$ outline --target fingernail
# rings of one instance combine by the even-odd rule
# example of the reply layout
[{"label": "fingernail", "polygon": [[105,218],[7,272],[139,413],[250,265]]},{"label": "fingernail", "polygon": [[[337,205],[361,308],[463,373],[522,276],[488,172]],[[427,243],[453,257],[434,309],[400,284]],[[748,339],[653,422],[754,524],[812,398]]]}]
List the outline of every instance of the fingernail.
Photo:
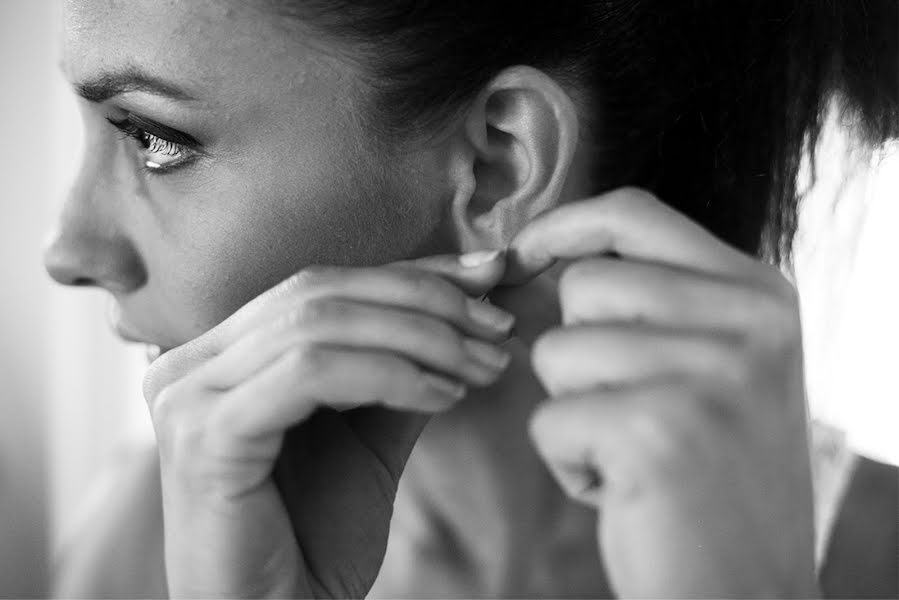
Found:
[{"label": "fingernail", "polygon": [[494,371],[502,371],[509,363],[511,357],[509,353],[490,344],[470,338],[466,338],[464,342],[467,353],[478,363]]},{"label": "fingernail", "polygon": [[463,254],[458,257],[458,260],[462,267],[467,268],[475,268],[485,264],[498,258],[501,253],[501,250],[488,250],[484,251],[479,251]]},{"label": "fingernail", "polygon": [[473,298],[467,298],[467,306],[470,317],[478,324],[497,331],[503,333],[510,331],[515,321],[514,315],[485,301],[480,300]]},{"label": "fingernail", "polygon": [[461,399],[466,395],[467,389],[465,385],[431,373],[424,373],[424,378],[429,386],[443,396],[448,396],[455,399]]}]

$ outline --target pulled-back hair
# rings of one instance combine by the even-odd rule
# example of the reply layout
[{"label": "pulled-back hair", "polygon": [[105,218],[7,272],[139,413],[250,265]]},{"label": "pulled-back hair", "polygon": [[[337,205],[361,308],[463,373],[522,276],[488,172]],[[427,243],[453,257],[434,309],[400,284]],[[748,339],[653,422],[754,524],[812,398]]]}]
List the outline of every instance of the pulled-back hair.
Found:
[{"label": "pulled-back hair", "polygon": [[831,100],[835,100],[861,141],[873,146],[899,134],[899,4],[896,0],[558,0],[554,2],[498,0],[276,0],[280,9],[323,32],[356,45],[374,91],[368,122],[396,140],[433,127],[462,108],[500,69],[519,64],[534,66],[586,92],[597,117],[588,126],[599,147],[595,193],[625,184],[645,187],[738,248],[751,253],[767,253],[777,260],[788,256],[798,205],[797,176],[804,150],[814,150]]}]

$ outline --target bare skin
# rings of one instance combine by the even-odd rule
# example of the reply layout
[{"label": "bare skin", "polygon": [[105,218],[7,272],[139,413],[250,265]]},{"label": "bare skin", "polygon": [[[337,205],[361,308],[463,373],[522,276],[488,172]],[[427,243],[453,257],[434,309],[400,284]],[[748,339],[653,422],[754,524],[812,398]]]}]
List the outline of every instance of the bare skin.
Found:
[{"label": "bare skin", "polygon": [[[395,485],[426,413],[446,411],[464,397],[463,406],[434,421],[406,477],[380,591],[392,595],[422,595],[419,579],[424,574],[436,595],[605,595],[611,590],[629,595],[813,595],[810,484],[805,446],[799,327],[791,289],[774,270],[742,255],[641,190],[622,190],[586,200],[590,148],[578,131],[580,105],[549,74],[519,65],[499,74],[436,141],[412,140],[384,152],[359,124],[367,98],[354,61],[338,46],[242,2],[118,3],[74,0],[67,4],[65,72],[83,97],[88,153],[46,257],[49,272],[62,283],[101,286],[116,299],[121,333],[164,350],[149,372],[145,391],[159,442],[168,590],[174,596],[344,596],[365,594],[378,571]],[[517,337],[507,341],[510,318],[471,299],[494,289],[493,299],[518,317]],[[509,247],[473,268],[454,253]],[[154,94],[136,70],[165,80],[180,93]],[[410,573],[390,576],[404,556],[416,556]],[[597,533],[609,575],[607,583],[596,555]],[[772,318],[778,323],[777,340],[762,334]],[[735,486],[744,493],[737,499],[716,492]],[[592,525],[596,508],[604,510],[598,531]],[[697,513],[714,518],[709,526],[695,522]],[[565,501],[566,494],[589,504],[589,509]],[[549,274],[559,259],[560,282]]]}]

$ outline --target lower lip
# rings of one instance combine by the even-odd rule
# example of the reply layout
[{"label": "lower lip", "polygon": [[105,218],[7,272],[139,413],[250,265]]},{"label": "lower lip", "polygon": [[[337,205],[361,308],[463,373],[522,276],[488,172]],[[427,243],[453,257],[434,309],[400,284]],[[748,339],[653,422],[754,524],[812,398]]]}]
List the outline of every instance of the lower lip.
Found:
[{"label": "lower lip", "polygon": [[110,300],[108,311],[108,320],[111,326],[119,337],[130,342],[143,343],[147,343],[146,338],[135,331],[125,323],[122,317],[121,310],[118,305],[114,300]]},{"label": "lower lip", "polygon": [[125,341],[139,343],[147,343],[145,338],[140,336],[128,328],[120,322],[114,323],[114,329],[117,335]]},{"label": "lower lip", "polygon": [[146,339],[130,330],[120,320],[114,323],[113,327],[119,337],[129,342],[138,343],[145,345],[145,355],[147,364],[151,364],[165,352],[163,349],[156,345],[146,342]]}]

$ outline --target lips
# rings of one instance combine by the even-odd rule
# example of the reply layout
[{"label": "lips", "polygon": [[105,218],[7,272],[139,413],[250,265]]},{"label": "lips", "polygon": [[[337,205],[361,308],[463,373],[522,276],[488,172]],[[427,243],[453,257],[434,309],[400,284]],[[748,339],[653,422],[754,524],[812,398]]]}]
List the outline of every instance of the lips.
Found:
[{"label": "lips", "polygon": [[109,321],[113,329],[119,337],[128,342],[145,345],[145,351],[148,365],[164,354],[169,349],[163,349],[149,341],[148,337],[143,335],[133,328],[122,318],[120,309],[113,302],[113,306],[110,310]]},{"label": "lips", "polygon": [[107,318],[110,326],[120,338],[128,342],[141,344],[145,345],[145,353],[148,364],[153,362],[172,348],[172,346],[164,346],[152,337],[141,332],[141,330],[131,324],[125,317],[120,305],[115,299],[111,297],[108,305]]},{"label": "lips", "polygon": [[152,343],[149,337],[143,334],[133,325],[126,321],[119,305],[113,298],[110,298],[107,313],[107,318],[111,327],[119,337],[126,341],[130,342],[148,344]]}]

